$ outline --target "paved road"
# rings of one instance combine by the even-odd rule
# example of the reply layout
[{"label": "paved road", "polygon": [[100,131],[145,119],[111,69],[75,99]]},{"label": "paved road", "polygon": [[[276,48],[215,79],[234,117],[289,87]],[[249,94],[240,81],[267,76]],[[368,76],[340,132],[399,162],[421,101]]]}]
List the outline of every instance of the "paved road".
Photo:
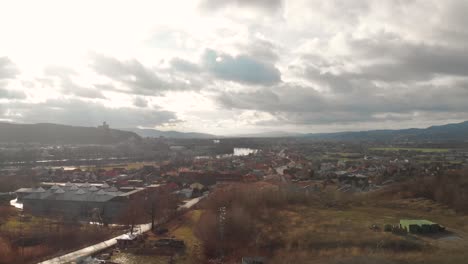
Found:
[{"label": "paved road", "polygon": [[196,198],[192,199],[188,201],[183,205],[180,206],[179,209],[188,209],[195,205],[196,204],[201,200],[207,196],[206,195]]},{"label": "paved road", "polygon": [[[113,246],[117,244],[117,240],[130,234],[124,234],[119,236],[118,236],[108,240],[85,248],[69,253],[65,255],[48,260],[38,263],[41,264],[57,264],[73,262],[96,253],[105,249]],[[201,197],[195,198],[188,201],[183,205],[179,208],[190,208],[196,204],[206,196]],[[151,228],[151,224],[144,224],[139,226],[136,230],[141,230],[138,232],[143,233],[149,231]]]},{"label": "paved road", "polygon": [[[124,238],[122,237],[126,236],[130,234],[125,234],[118,236],[103,242],[81,249],[62,256],[51,259],[40,263],[41,264],[56,264],[67,263],[75,261],[81,258],[86,257],[100,251],[117,244],[117,239]],[[144,224],[139,226],[140,232],[142,233],[151,230],[151,224]]]},{"label": "paved road", "polygon": [[22,203],[18,203],[17,198],[14,199],[10,201],[10,205],[15,207],[21,210],[23,209],[23,205]]}]

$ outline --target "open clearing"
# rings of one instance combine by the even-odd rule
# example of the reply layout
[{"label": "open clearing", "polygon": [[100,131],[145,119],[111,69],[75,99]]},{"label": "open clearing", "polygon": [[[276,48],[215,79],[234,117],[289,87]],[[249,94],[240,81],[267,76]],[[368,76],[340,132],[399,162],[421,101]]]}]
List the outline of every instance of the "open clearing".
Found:
[{"label": "open clearing", "polygon": [[[415,264],[464,263],[468,257],[468,216],[457,215],[453,210],[425,199],[401,199],[397,200],[385,199],[366,199],[356,200],[344,206],[302,205],[292,205],[277,210],[273,209],[265,211],[256,222],[256,239],[235,251],[230,259],[226,259],[224,263],[238,263],[240,256],[268,255],[269,263],[293,264],[304,263],[336,263],[349,264],[354,263]],[[202,210],[193,210],[168,224],[170,232],[169,236],[184,240],[187,246],[185,253],[176,257],[173,263],[203,263],[201,256],[203,246],[194,234],[193,229],[200,217]],[[384,224],[398,224],[400,219],[428,219],[447,227],[449,232],[433,236],[411,235],[399,235],[382,231]],[[168,263],[168,257],[160,256],[140,256],[125,254],[123,262],[119,262],[119,257],[112,259],[118,263]],[[382,229],[375,232],[369,228],[375,224]],[[149,240],[155,240],[159,238],[151,234]]]},{"label": "open clearing", "polygon": [[[435,263],[463,263],[468,257],[467,247],[468,217],[456,215],[452,211],[426,200],[399,200],[382,203],[366,203],[358,204],[344,208],[316,208],[308,206],[296,206],[277,212],[275,223],[262,226],[262,234],[280,242],[281,246],[274,253],[272,263]],[[398,224],[400,219],[428,219],[446,226],[449,232],[435,236],[401,235],[379,231],[374,231],[369,228],[372,224],[378,225],[382,230],[384,224]],[[429,213],[428,208],[432,208]]]}]

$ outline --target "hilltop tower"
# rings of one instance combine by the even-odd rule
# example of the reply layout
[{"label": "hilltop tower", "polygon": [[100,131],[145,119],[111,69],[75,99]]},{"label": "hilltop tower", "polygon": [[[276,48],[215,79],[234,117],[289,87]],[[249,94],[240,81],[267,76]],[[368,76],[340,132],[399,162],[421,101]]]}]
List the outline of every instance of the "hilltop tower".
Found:
[{"label": "hilltop tower", "polygon": [[106,131],[108,131],[110,128],[106,121],[105,120],[101,126],[99,126],[97,127]]}]

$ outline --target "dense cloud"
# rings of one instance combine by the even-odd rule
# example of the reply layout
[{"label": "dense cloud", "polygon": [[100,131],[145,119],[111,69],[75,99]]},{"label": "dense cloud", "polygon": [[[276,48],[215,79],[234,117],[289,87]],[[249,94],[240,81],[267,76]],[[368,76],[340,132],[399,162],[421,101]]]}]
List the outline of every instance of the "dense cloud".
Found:
[{"label": "dense cloud", "polygon": [[[465,30],[461,25],[460,16],[451,17],[446,14],[454,12],[460,1],[448,1],[447,5],[441,4],[437,5],[440,11],[433,16],[441,19],[432,32],[426,31],[426,27],[432,26],[432,20],[427,23],[420,23],[420,32],[413,23],[408,29],[411,35],[398,26],[405,24],[411,24],[409,20],[420,21],[420,12],[428,6],[421,1],[404,2],[398,1],[389,1],[384,3],[384,10],[368,1],[354,2],[333,1],[322,4],[317,1],[313,1],[305,10],[322,17],[332,17],[326,26],[330,37],[306,38],[298,45],[297,53],[299,57],[288,64],[288,70],[295,80],[302,79],[299,84],[286,81],[281,85],[253,91],[231,92],[222,92],[215,98],[221,106],[231,109],[266,112],[275,118],[267,121],[259,121],[257,125],[274,126],[281,124],[313,125],[394,122],[429,119],[438,120],[441,116],[462,120],[468,118],[468,104],[463,103],[468,97],[467,83],[468,79],[468,59],[466,46],[455,41],[447,42],[447,38],[451,39],[462,38]],[[388,20],[387,14],[408,14],[400,20]],[[416,39],[429,34],[448,37],[437,39]],[[382,21],[375,21],[376,14],[382,15]],[[344,14],[336,17],[337,12]]]},{"label": "dense cloud", "polygon": [[271,42],[266,40],[258,39],[254,39],[248,45],[240,46],[248,52],[249,56],[251,56],[256,59],[268,62],[275,62],[279,59],[278,48]]},{"label": "dense cloud", "polygon": [[0,87],[0,99],[22,99],[26,98],[26,96],[24,92],[15,90],[11,90],[4,88]]},{"label": "dense cloud", "polygon": [[[11,103],[4,106],[9,110],[11,116],[16,116],[15,121],[27,123],[35,123],[46,122],[72,125],[91,126],[96,126],[105,121],[115,127],[130,127],[143,126],[150,127],[174,122],[178,122],[176,115],[172,112],[155,109],[129,108],[130,107],[114,108],[106,107],[99,103],[74,99],[70,100],[49,100],[43,103],[34,104],[16,103]],[[8,116],[3,117],[8,119]]]},{"label": "dense cloud", "polygon": [[0,99],[5,98],[17,98],[23,96],[25,96],[20,93],[19,93],[5,89],[5,88],[10,80],[15,78],[19,73],[19,72],[14,63],[7,57],[0,57]]},{"label": "dense cloud", "polygon": [[215,10],[227,7],[250,7],[257,8],[273,12],[279,10],[283,5],[283,0],[203,0],[201,5],[203,9]]},{"label": "dense cloud", "polygon": [[281,81],[281,73],[274,65],[243,55],[233,57],[227,54],[219,53],[210,49],[205,51],[203,58],[203,64],[215,77],[230,81],[232,81],[246,84],[271,85]]},{"label": "dense cloud", "polygon": [[92,57],[91,67],[99,74],[109,78],[131,88],[131,92],[135,94],[150,95],[159,95],[166,91],[175,90],[187,90],[192,89],[179,80],[172,79],[169,81],[165,80],[153,70],[145,66],[137,60],[135,59],[125,61],[121,61],[114,58],[97,54],[93,54]]},{"label": "dense cloud", "polygon": [[468,60],[468,50],[465,46],[459,47],[450,47],[438,45],[430,45],[423,43],[416,44],[410,43],[398,38],[388,39],[379,39],[377,34],[376,38],[358,39],[349,39],[350,49],[356,52],[360,56],[354,59],[363,60],[373,60],[376,62],[360,67],[360,73],[347,73],[346,78],[351,79],[358,79],[356,78],[390,82],[415,81],[432,79],[438,75],[463,76],[467,76]]},{"label": "dense cloud", "polygon": [[[273,48],[272,44],[265,41],[262,42],[258,41],[252,45],[247,47],[249,54],[241,54],[236,56],[232,56],[226,53],[220,52],[210,49],[206,49],[203,53],[199,62],[193,62],[180,58],[175,58],[171,59],[170,64],[171,68],[177,73],[181,73],[193,76],[197,75],[199,76],[203,75],[214,78],[216,80],[222,80],[229,81],[245,85],[260,85],[269,86],[281,82],[281,73],[274,64],[277,59],[277,55],[273,52]],[[205,78],[201,81],[206,84],[211,80]]]},{"label": "dense cloud", "polygon": [[148,106],[148,102],[145,98],[141,97],[136,97],[134,100],[134,104],[137,108],[138,107],[144,108]]},{"label": "dense cloud", "polygon": [[[205,132],[211,128],[220,130],[214,133],[230,132],[234,129],[243,130],[246,125],[251,132],[256,128],[277,131],[278,125],[289,124],[292,129],[307,131],[318,126],[327,130],[339,127],[379,128],[384,123],[396,128],[402,124],[420,126],[424,124],[443,123],[445,119],[460,121],[468,119],[468,49],[465,45],[468,41],[467,17],[464,13],[468,4],[461,0],[413,0],[409,1],[393,0],[372,1],[314,0],[203,0],[197,3],[184,5],[185,9],[180,11],[180,1],[169,8],[168,4],[151,8],[145,5],[137,8],[152,10],[147,17],[134,16],[132,26],[114,28],[121,35],[122,45],[105,43],[84,48],[83,54],[92,54],[87,58],[81,58],[83,67],[74,64],[46,67],[40,76],[35,76],[38,59],[48,61],[47,55],[32,61],[30,69],[24,70],[13,64],[15,56],[0,57],[0,98],[9,106],[3,118],[27,122],[43,121],[100,123],[104,119],[120,123],[118,116],[125,125],[154,125],[172,122],[181,116],[186,122],[175,125],[196,124],[182,129],[193,130],[203,120]],[[103,113],[104,117],[90,121],[79,117],[77,107],[94,114]],[[35,57],[34,51],[22,56],[22,52],[17,52],[18,62],[28,62],[28,56]],[[65,105],[57,104],[58,97],[68,100]],[[11,105],[20,102],[25,106],[20,109]],[[91,25],[100,25],[101,21],[94,21]],[[119,21],[110,19],[109,25]],[[45,101],[55,107],[47,107]],[[152,115],[158,116],[154,121]]]},{"label": "dense cloud", "polygon": [[7,57],[0,57],[0,80],[5,79],[13,79],[19,72],[14,63]]},{"label": "dense cloud", "polygon": [[101,92],[94,87],[86,87],[79,85],[73,81],[73,77],[78,75],[73,69],[65,67],[53,66],[49,66],[45,68],[44,72],[47,78],[43,79],[41,83],[45,85],[57,87],[65,94],[72,95],[85,98],[105,98]]},{"label": "dense cloud", "polygon": [[251,92],[225,92],[219,95],[216,99],[224,108],[262,111],[270,114],[276,118],[275,122],[271,121],[265,125],[294,124],[300,125],[317,124],[368,122],[410,119],[423,114],[429,115],[439,113],[459,113],[455,116],[461,117],[468,114],[468,106],[465,102],[468,95],[467,84],[459,84],[460,87],[426,85],[415,89],[406,87],[393,87],[400,92],[383,94],[377,90],[372,93],[367,93],[359,91],[342,94],[327,94],[321,93],[311,87],[306,87],[289,84],[284,84],[269,90],[259,90]]},{"label": "dense cloud", "polygon": [[176,70],[178,71],[190,73],[199,73],[203,70],[196,64],[180,58],[173,58],[170,62],[172,67]]}]

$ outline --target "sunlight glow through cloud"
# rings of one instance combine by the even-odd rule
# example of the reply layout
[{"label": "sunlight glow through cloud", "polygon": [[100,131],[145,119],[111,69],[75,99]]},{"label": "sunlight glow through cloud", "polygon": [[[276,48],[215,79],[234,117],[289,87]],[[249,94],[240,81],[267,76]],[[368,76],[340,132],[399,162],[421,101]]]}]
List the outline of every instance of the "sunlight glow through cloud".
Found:
[{"label": "sunlight glow through cloud", "polygon": [[[99,114],[100,108],[106,115],[85,119],[58,119],[66,116],[57,113],[53,122],[92,126],[98,119],[111,118],[116,121],[114,127],[137,126],[213,133],[218,134],[285,130],[289,131],[314,132],[424,126],[468,119],[468,76],[464,69],[468,68],[466,17],[460,13],[467,6],[462,0],[436,1],[334,1],[303,0],[245,1],[224,0],[124,1],[70,1],[52,0],[38,1],[18,0],[1,3],[0,30],[1,34],[0,49],[0,120],[19,122],[38,122],[28,109],[37,109],[45,114],[60,111],[75,113],[73,107],[89,104],[87,116]],[[127,121],[112,116],[129,113]],[[147,117],[155,114],[155,118],[138,118],[138,114]],[[139,122],[128,122],[132,117]]]}]

